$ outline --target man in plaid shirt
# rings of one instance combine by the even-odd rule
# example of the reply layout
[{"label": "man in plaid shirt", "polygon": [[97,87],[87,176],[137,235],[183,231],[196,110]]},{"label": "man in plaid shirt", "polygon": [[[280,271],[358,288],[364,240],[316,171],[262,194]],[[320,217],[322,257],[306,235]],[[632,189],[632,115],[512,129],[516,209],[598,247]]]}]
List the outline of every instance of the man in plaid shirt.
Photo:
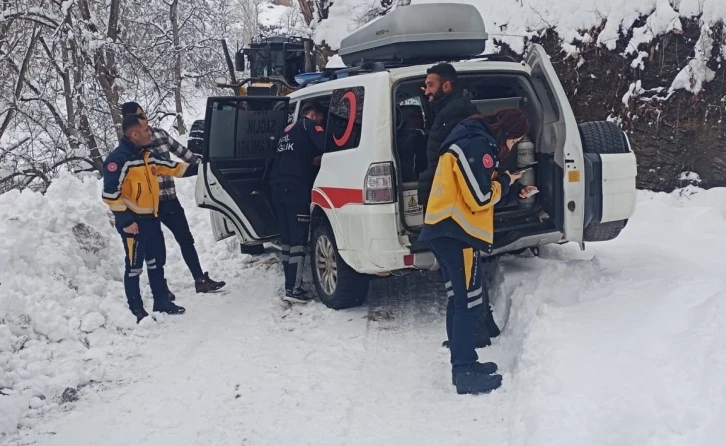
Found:
[{"label": "man in plaid shirt", "polygon": [[[180,247],[182,255],[194,279],[196,292],[201,293],[215,291],[225,286],[225,281],[217,282],[209,278],[209,274],[203,271],[194,244],[194,240],[183,208],[177,196],[173,177],[163,176],[158,176],[160,190],[159,217],[162,223],[172,232]],[[159,155],[165,159],[171,159],[171,153],[188,163],[192,164],[198,162],[198,158],[188,149],[175,140],[163,129],[151,127],[152,133],[152,140],[147,149]],[[137,102],[127,102],[122,105],[122,115],[137,115],[142,122],[148,122],[146,114]],[[174,301],[175,297],[169,290],[169,299]],[[166,251],[164,247],[162,251],[164,255]]]}]

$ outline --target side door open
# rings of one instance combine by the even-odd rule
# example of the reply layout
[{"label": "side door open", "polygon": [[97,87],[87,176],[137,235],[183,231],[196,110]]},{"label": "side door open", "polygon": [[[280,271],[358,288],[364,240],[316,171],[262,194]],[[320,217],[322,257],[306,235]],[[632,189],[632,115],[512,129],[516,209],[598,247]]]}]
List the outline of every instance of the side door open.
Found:
[{"label": "side door open", "polygon": [[544,48],[538,44],[532,44],[528,50],[525,60],[532,70],[531,77],[534,88],[544,108],[542,128],[537,144],[550,161],[540,164],[540,174],[549,179],[542,194],[545,209],[553,215],[557,229],[563,233],[566,240],[582,244],[585,200],[584,156],[578,126],[572,109],[564,89]]},{"label": "side door open", "polygon": [[272,240],[278,236],[278,228],[267,180],[277,148],[278,141],[282,137],[288,118],[289,97],[237,96],[233,97],[210,97],[207,102],[204,135],[202,183],[198,191],[198,206],[219,212],[225,219],[213,223],[215,234],[225,232],[231,228],[215,228],[221,224],[232,224],[243,242],[262,242]]}]

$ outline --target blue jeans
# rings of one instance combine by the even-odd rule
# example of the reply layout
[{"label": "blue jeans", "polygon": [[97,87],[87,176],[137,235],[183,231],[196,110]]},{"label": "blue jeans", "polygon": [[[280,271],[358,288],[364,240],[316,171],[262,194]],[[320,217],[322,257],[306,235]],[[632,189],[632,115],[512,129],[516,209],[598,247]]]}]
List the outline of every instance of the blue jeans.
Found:
[{"label": "blue jeans", "polygon": [[485,294],[483,288],[479,250],[472,247],[461,241],[450,238],[438,238],[428,241],[429,245],[441,266],[442,275],[444,279],[448,298],[446,318],[446,326],[450,347],[452,370],[454,375],[464,372],[479,359],[475,349],[475,335],[477,324],[482,312]]},{"label": "blue jeans", "polygon": [[[183,208],[177,197],[170,200],[162,200],[159,204],[159,220],[171,231],[180,247],[183,258],[195,280],[203,276],[203,273],[188,222]],[[166,251],[162,234],[163,258],[165,264],[166,258]]]}]

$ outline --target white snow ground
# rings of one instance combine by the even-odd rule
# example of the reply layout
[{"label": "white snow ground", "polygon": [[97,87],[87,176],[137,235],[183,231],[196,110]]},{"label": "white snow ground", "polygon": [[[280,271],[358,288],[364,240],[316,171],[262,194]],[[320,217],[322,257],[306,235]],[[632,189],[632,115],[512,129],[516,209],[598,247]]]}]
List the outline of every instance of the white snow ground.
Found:
[{"label": "white snow ground", "polygon": [[[256,259],[240,254],[234,241],[212,242],[208,212],[193,206],[193,179],[176,182],[194,231],[204,268],[228,282],[225,294],[196,295],[174,240],[167,234],[169,282],[188,314],[136,324],[126,309],[121,283],[122,247],[107,219],[97,180],[64,177],[55,182],[46,195],[11,192],[0,197],[0,384],[0,443],[12,445],[278,445],[469,444],[480,441],[500,445],[721,445],[726,434],[723,420],[726,415],[726,287],[721,256],[726,248],[726,188],[703,191],[691,187],[672,194],[641,193],[636,214],[617,241],[589,245],[584,253],[572,245],[546,247],[539,256],[504,257],[493,297],[498,319],[510,318],[492,347],[479,350],[482,360],[496,360],[505,376],[502,389],[477,397],[456,395],[449,379],[448,351],[439,346],[444,337],[444,301],[433,291],[435,277],[377,281],[364,308],[335,312],[318,303],[289,309],[279,303],[281,271],[273,253]],[[77,402],[60,403],[63,389],[80,385]],[[91,229],[74,231],[79,222]]]}]

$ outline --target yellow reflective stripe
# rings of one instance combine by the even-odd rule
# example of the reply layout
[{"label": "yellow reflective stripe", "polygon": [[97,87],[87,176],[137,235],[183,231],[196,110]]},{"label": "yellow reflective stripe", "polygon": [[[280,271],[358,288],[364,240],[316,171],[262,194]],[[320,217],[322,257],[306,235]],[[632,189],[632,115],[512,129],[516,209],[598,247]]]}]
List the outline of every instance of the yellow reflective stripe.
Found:
[{"label": "yellow reflective stripe", "polygon": [[459,163],[463,167],[463,172],[467,179],[471,189],[474,193],[480,205],[484,205],[491,197],[491,192],[484,194],[481,189],[478,181],[472,171],[468,161],[461,148],[454,144],[453,144],[448,148],[457,155]]},{"label": "yellow reflective stripe", "polygon": [[447,217],[453,215],[456,219],[457,223],[468,233],[476,237],[489,242],[493,239],[493,235],[491,233],[476,227],[470,224],[460,210],[453,205],[452,205],[436,213],[426,213],[425,223],[430,224],[435,224]]},{"label": "yellow reflective stripe", "polygon": [[465,280],[466,288],[468,289],[471,283],[472,276],[473,272],[473,248],[469,247],[470,248],[466,248],[462,251],[463,255],[464,266]]},{"label": "yellow reflective stripe", "polygon": [[127,210],[127,208],[122,199],[110,200],[102,197],[102,201],[109,206],[109,208],[113,211],[123,211]]},{"label": "yellow reflective stripe", "polygon": [[153,213],[154,211],[154,207],[141,207],[137,205],[129,200],[125,198],[124,197],[123,202],[129,209],[138,214],[144,214]]},{"label": "yellow reflective stripe", "polygon": [[128,256],[129,264],[132,265],[134,264],[134,254],[135,238],[133,237],[127,237],[126,240],[128,251]]}]

